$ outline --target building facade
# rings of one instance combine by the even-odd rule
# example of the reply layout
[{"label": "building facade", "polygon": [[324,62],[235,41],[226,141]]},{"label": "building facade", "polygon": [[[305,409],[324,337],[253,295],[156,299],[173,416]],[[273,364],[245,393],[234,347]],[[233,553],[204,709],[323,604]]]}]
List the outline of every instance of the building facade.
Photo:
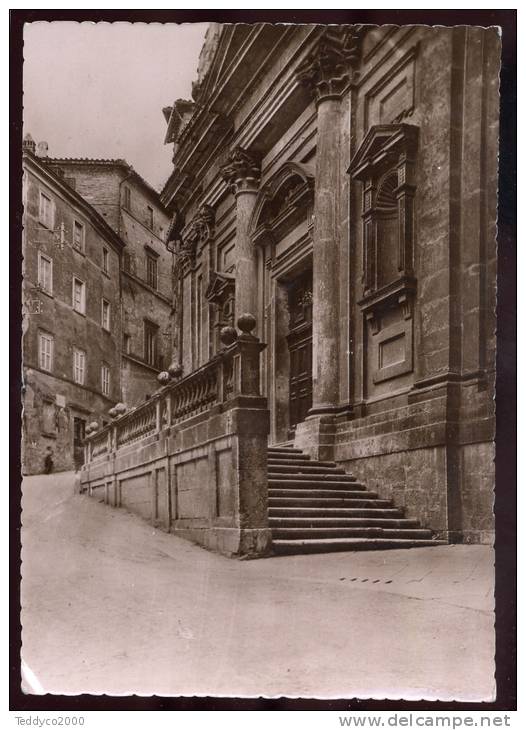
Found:
[{"label": "building facade", "polygon": [[169,366],[172,354],[173,258],[166,248],[165,243],[169,219],[156,191],[124,160],[66,159],[53,159],[52,164],[60,168],[78,193],[92,205],[126,244],[122,260],[121,289],[122,297],[122,399],[128,408],[138,405],[158,387],[157,378],[159,372]]},{"label": "building facade", "polygon": [[493,535],[495,315],[499,36],[496,29],[403,27],[212,25],[205,40],[192,102],[180,100],[164,112],[168,125],[167,141],[174,144],[174,168],[160,199],[173,216],[166,241],[175,258],[174,319],[175,360],[186,377],[222,350],[218,332],[246,312],[256,316],[256,334],[267,346],[262,356],[261,383],[270,408],[270,444],[293,444],[317,459],[332,459],[448,541],[487,542]]},{"label": "building facade", "polygon": [[23,429],[22,459],[24,474],[44,472],[46,455],[50,453],[55,471],[80,467],[83,460],[83,443],[87,425],[96,420],[101,426],[110,420],[107,411],[121,399],[121,358],[120,273],[123,244],[120,238],[91,205],[78,194],[59,170],[37,155],[34,142],[28,136],[24,142],[23,161],[24,190],[23,251]]}]

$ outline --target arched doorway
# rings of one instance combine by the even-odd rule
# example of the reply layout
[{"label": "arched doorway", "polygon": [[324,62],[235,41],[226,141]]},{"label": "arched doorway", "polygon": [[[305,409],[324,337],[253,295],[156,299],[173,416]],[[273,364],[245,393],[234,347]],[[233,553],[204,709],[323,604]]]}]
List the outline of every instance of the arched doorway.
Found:
[{"label": "arched doorway", "polygon": [[261,248],[264,265],[262,272],[263,287],[260,316],[265,323],[262,334],[268,345],[264,360],[263,375],[271,413],[271,443],[280,443],[292,439],[296,425],[305,419],[312,404],[312,241],[311,234],[314,179],[308,167],[288,161],[262,188],[252,222],[252,237],[254,244]]}]

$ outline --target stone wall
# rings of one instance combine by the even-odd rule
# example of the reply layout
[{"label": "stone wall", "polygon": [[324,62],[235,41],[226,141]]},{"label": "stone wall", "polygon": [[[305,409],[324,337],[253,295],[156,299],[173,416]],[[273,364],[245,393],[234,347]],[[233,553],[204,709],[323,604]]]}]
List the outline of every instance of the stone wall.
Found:
[{"label": "stone wall", "polygon": [[227,555],[255,557],[265,555],[270,549],[271,535],[268,524],[267,473],[267,448],[269,421],[266,399],[259,397],[259,354],[262,347],[257,339],[245,331],[234,344],[193,374],[160,390],[145,404],[120,417],[106,428],[88,436],[86,448],[86,460],[81,473],[80,489],[114,506],[126,508],[156,525],[199,544]]},{"label": "stone wall", "polygon": [[[26,474],[42,473],[44,465],[44,455],[48,445],[53,449],[55,470],[72,469],[75,465],[73,438],[73,419],[77,417],[87,423],[108,418],[107,411],[121,398],[120,359],[120,251],[112,237],[104,234],[108,229],[94,223],[95,212],[86,208],[61,180],[49,176],[44,168],[39,172],[35,164],[30,163],[26,173],[24,209],[24,274],[23,287],[24,309],[23,336],[23,469]],[[40,368],[39,353],[39,333],[51,335],[54,341],[51,373]],[[53,230],[43,225],[39,218],[39,197],[41,192],[51,199],[54,209]],[[52,262],[52,285],[45,291],[38,283],[39,253]],[[73,276],[85,284],[85,311],[81,313],[73,310],[72,292]],[[83,385],[74,382],[73,361],[74,348],[85,352],[85,374]],[[73,225],[75,220],[84,225],[84,249],[80,251],[73,247]],[[110,332],[102,328],[102,299],[110,304]],[[110,375],[109,394],[102,393],[101,368],[103,363],[109,367]],[[108,251],[108,272],[103,272],[103,248]]]}]

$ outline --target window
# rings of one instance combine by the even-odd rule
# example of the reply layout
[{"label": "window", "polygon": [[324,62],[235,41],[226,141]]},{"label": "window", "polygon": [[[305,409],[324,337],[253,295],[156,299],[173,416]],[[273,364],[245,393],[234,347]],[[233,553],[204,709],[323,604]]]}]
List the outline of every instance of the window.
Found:
[{"label": "window", "polygon": [[39,252],[38,257],[38,284],[40,288],[49,294],[52,294],[52,259]]},{"label": "window", "polygon": [[157,273],[157,258],[151,255],[146,254],[146,263],[147,283],[151,288],[157,289],[157,282],[158,278]]},{"label": "window", "polygon": [[152,207],[148,206],[147,207],[147,227],[153,230],[153,224],[154,226],[153,220],[153,216],[154,212]]},{"label": "window", "polygon": [[145,362],[153,366],[156,366],[157,360],[157,350],[158,330],[158,326],[148,320],[144,320],[144,356]]},{"label": "window", "polygon": [[39,335],[39,365],[41,369],[50,372],[52,371],[53,363],[54,337],[47,333],[41,332]]},{"label": "window", "polygon": [[103,299],[102,301],[101,322],[102,326],[105,330],[110,331],[110,303]]},{"label": "window", "polygon": [[123,337],[123,352],[127,354],[131,353],[130,352],[130,335],[128,334],[124,334]]},{"label": "window", "polygon": [[80,280],[75,277],[73,278],[72,297],[72,305],[74,310],[82,314],[86,313],[85,312],[85,284]]},{"label": "window", "polygon": [[86,423],[85,419],[78,417],[74,417],[73,422],[73,436],[74,446],[78,447],[82,446],[85,438],[85,429]]},{"label": "window", "polygon": [[108,365],[103,363],[101,367],[101,383],[102,393],[108,397],[110,393],[110,369]]},{"label": "window", "polygon": [[102,268],[104,273],[108,273],[109,271],[109,250],[104,247],[103,246],[102,253]]},{"label": "window", "polygon": [[75,348],[73,351],[73,376],[74,382],[79,384],[84,385],[85,379],[85,365],[86,357],[84,352]]},{"label": "window", "polygon": [[129,187],[125,186],[123,191],[124,195],[123,205],[126,209],[131,210],[131,192]]},{"label": "window", "polygon": [[85,243],[84,239],[85,233],[84,225],[78,221],[74,220],[73,227],[73,246],[78,250],[83,252],[84,250]]},{"label": "window", "polygon": [[42,224],[48,228],[53,229],[54,225],[54,207],[53,202],[50,197],[41,192],[40,194],[39,209],[39,219]]}]

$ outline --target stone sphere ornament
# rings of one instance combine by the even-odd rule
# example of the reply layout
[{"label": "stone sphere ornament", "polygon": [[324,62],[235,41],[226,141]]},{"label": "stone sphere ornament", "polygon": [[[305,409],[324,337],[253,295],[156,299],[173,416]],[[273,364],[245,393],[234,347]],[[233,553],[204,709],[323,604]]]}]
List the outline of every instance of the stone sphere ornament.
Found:
[{"label": "stone sphere ornament", "polygon": [[229,346],[233,344],[237,339],[237,333],[234,327],[228,326],[224,326],[220,331],[220,340],[224,345]]},{"label": "stone sphere ornament", "polygon": [[244,313],[238,318],[237,323],[238,328],[242,331],[243,334],[249,334],[255,329],[256,325],[256,319],[252,314],[248,313]]},{"label": "stone sphere ornament", "polygon": [[173,362],[169,365],[168,370],[169,376],[172,378],[179,378],[182,374],[183,370],[182,366],[178,363],[177,362]]},{"label": "stone sphere ornament", "polygon": [[115,409],[116,413],[119,415],[121,415],[125,413],[126,411],[126,407],[124,403],[120,402],[116,404]]},{"label": "stone sphere ornament", "polygon": [[170,376],[169,372],[165,371],[163,371],[158,374],[157,378],[158,382],[162,385],[166,385],[170,380]]},{"label": "stone sphere ornament", "polygon": [[98,423],[94,421],[89,424],[89,429],[92,433],[93,432],[97,431],[99,427]]},{"label": "stone sphere ornament", "polygon": [[116,410],[115,407],[112,407],[109,411],[109,413],[110,417],[114,418],[118,415]]}]

